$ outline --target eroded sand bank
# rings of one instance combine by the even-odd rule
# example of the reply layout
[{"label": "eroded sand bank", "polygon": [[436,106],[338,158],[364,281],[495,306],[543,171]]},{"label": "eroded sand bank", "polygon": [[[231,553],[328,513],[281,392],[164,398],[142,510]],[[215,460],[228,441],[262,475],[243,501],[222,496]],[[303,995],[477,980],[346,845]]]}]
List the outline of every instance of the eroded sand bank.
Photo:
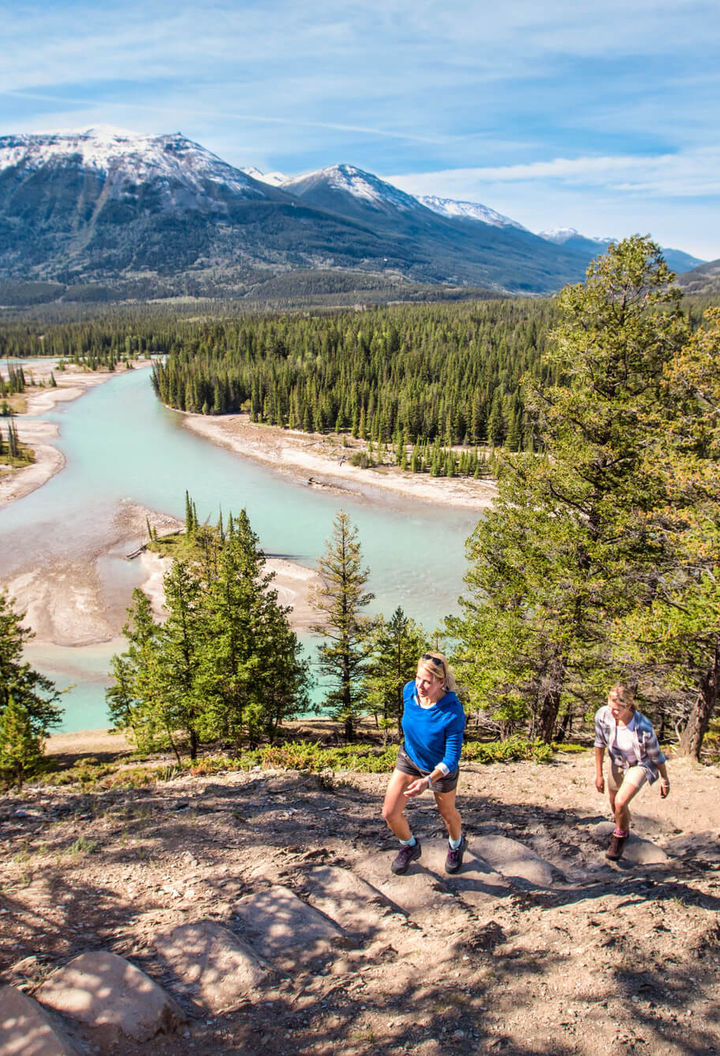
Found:
[{"label": "eroded sand bank", "polygon": [[380,493],[393,493],[404,497],[476,509],[488,509],[497,493],[493,481],[462,478],[436,478],[412,473],[388,466],[364,469],[350,464],[352,452],[366,449],[364,443],[345,436],[345,445],[338,437],[307,434],[251,422],[248,415],[239,414],[216,417],[188,414],[183,418],[185,427],[213,442],[288,475],[312,487],[329,487],[371,497]]}]

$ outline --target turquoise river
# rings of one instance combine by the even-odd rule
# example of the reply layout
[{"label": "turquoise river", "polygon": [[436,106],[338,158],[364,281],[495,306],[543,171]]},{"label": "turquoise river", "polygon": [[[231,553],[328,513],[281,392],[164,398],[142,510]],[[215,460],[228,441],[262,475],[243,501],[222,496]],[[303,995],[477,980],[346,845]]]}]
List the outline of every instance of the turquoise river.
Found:
[{"label": "turquoise river", "polygon": [[[368,611],[390,614],[398,605],[430,630],[449,612],[455,612],[465,570],[465,542],[477,520],[477,511],[393,495],[392,499],[328,492],[309,487],[204,440],[182,427],[182,415],[163,407],[154,396],[148,369],[125,372],[43,417],[57,423],[61,433],[56,443],[67,459],[65,468],[38,490],[0,510],[0,583],[6,583],[21,569],[103,552],[119,503],[126,499],[155,510],[183,517],[185,489],[194,497],[201,520],[245,508],[264,550],[314,568],[330,534],[335,513],[344,508],[357,527],[375,601]],[[36,643],[26,649],[27,658],[61,687],[74,686],[63,698],[65,732],[107,726],[104,699],[109,659],[124,643],[120,640],[73,648]],[[124,560],[125,547],[100,558],[98,568],[108,589],[126,599],[143,576],[137,562]]]}]

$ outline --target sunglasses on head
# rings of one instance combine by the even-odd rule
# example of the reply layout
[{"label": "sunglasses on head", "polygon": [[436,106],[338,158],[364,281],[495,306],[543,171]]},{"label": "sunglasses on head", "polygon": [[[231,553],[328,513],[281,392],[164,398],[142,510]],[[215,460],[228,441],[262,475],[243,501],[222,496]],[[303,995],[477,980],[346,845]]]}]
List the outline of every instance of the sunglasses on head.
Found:
[{"label": "sunglasses on head", "polygon": [[422,654],[421,660],[427,661],[440,668],[444,670],[444,665],[443,661],[436,657],[430,654]]}]

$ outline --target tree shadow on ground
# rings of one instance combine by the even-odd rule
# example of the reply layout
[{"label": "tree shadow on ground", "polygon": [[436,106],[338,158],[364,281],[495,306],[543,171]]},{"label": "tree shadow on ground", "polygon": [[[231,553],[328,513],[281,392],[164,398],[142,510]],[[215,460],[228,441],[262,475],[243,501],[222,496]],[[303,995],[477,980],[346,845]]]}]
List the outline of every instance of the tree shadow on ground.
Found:
[{"label": "tree shadow on ground", "polygon": [[[300,891],[307,866],[326,861],[352,868],[359,859],[389,854],[393,846],[379,817],[379,790],[309,774],[255,773],[189,783],[186,779],[142,789],[56,790],[43,805],[9,797],[0,813],[0,837],[13,874],[0,893],[0,957],[11,981],[29,985],[78,953],[100,948],[121,954],[173,988],[151,947],[154,929],[189,920],[218,920],[241,937],[244,930],[234,912],[239,898],[281,881]],[[382,921],[362,937],[368,956],[343,967],[339,950],[322,962],[282,973],[275,991],[237,1011],[211,1017],[189,1004],[188,1037],[160,1037],[145,1049],[126,1046],[104,1051],[153,1054],[253,1052],[254,1056],[342,1052],[383,1056],[410,1051],[426,1056],[473,1051],[532,1056],[563,1056],[583,1051],[565,1027],[549,1024],[530,1043],[503,1024],[504,1000],[531,1000],[547,978],[569,969],[561,948],[519,952],[506,943],[510,927],[522,935],[524,913],[587,904],[588,915],[609,895],[616,913],[651,903],[679,903],[717,912],[720,899],[695,885],[703,876],[677,860],[661,867],[640,867],[636,876],[607,867],[607,875],[545,889],[510,881],[501,895],[493,888],[483,892],[513,913],[504,928],[493,922],[491,911],[466,911],[467,934],[438,965],[402,954],[385,941]],[[622,1007],[602,1013],[610,1030],[614,1022],[651,1037],[652,1053],[664,1042],[694,1056],[716,1051],[718,1012],[707,1014],[708,1027],[695,1024],[683,1014],[689,1000],[712,991],[716,970],[708,961],[704,979],[693,985],[688,959],[660,968],[648,962],[654,937],[630,932],[623,965],[607,970],[622,998]],[[528,819],[556,834],[560,847],[596,822],[598,816],[546,806],[532,807],[463,794],[463,813],[470,826],[486,825],[490,811],[493,831],[527,843]],[[418,820],[434,834],[443,831],[432,805],[416,807]],[[431,915],[416,925],[419,947],[435,926]],[[573,859],[577,863],[595,846],[589,836]],[[452,877],[437,882],[453,895]],[[457,913],[462,909],[462,892],[455,892]],[[660,1023],[656,1011],[661,1003],[667,1013]],[[482,837],[475,838],[477,852],[482,855]],[[17,818],[17,809],[33,815]]]}]

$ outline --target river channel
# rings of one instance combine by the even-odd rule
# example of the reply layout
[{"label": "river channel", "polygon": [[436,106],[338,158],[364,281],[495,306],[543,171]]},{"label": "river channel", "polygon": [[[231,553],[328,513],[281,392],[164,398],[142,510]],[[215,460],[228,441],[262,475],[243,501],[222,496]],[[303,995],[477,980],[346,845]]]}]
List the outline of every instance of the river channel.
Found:
[{"label": "river channel", "polygon": [[[245,508],[264,550],[313,568],[325,547],[336,511],[344,509],[358,529],[364,558],[370,569],[369,587],[377,596],[368,611],[390,614],[398,605],[430,630],[449,612],[455,612],[465,570],[465,542],[477,520],[477,511],[395,496],[391,499],[325,492],[311,488],[202,439],[182,427],[182,415],[162,406],[153,394],[149,369],[137,369],[119,375],[43,417],[57,423],[61,433],[56,443],[67,459],[66,467],[40,489],[0,510],[0,585],[33,563],[60,562],[103,551],[120,504],[126,500],[183,518],[186,488],[195,501],[201,520]],[[64,697],[65,716],[61,729],[69,731],[107,726],[104,697],[110,655],[123,647],[122,639],[88,646],[70,648],[39,643],[27,646],[27,659],[63,687],[75,685]],[[127,598],[143,576],[137,562],[125,560],[123,548],[102,558],[97,566],[109,589]]]}]

